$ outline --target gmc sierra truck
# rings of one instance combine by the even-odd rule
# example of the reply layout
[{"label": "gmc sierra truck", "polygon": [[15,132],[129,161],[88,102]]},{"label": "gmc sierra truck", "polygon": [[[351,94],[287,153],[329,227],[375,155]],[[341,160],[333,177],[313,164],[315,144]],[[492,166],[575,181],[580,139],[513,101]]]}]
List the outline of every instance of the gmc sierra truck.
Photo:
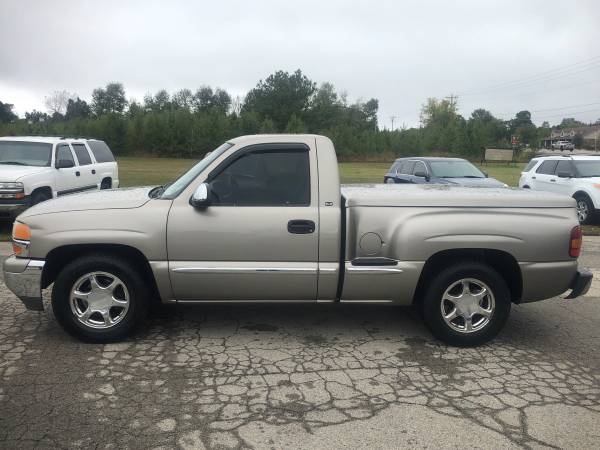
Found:
[{"label": "gmc sierra truck", "polygon": [[43,310],[42,290],[52,285],[51,303],[56,318],[68,332],[87,341],[108,342],[125,338],[142,319],[149,304],[156,299],[168,304],[191,304],[211,302],[317,302],[415,304],[435,337],[454,345],[477,345],[492,339],[505,324],[513,303],[525,303],[553,297],[570,290],[569,299],[587,292],[593,275],[577,267],[582,241],[573,198],[526,190],[476,189],[435,185],[377,185],[340,188],[337,159],[332,141],[324,137],[312,135],[256,135],[236,138],[218,147],[176,181],[164,186],[100,191],[69,196],[40,203],[19,216],[13,227],[14,254],[4,262],[5,283],[31,310]]}]

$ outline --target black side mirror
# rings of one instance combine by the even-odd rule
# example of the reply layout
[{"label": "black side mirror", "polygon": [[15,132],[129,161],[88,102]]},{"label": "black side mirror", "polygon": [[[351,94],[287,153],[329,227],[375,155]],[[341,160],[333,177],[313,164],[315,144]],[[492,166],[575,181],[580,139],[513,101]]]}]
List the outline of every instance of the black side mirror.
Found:
[{"label": "black side mirror", "polygon": [[210,195],[210,185],[207,183],[203,183],[199,185],[190,199],[190,203],[194,208],[203,209],[207,208],[211,204]]},{"label": "black side mirror", "polygon": [[488,179],[489,175],[486,171],[482,171],[482,172],[484,175],[486,179],[487,177]]},{"label": "black side mirror", "polygon": [[57,169],[70,168],[74,167],[75,166],[74,161],[65,159],[61,159],[57,161],[56,166]]},{"label": "black side mirror", "polygon": [[573,174],[569,172],[565,171],[560,171],[556,173],[559,178],[572,178],[573,176]]},{"label": "black side mirror", "polygon": [[426,171],[418,170],[414,172],[414,176],[424,178],[428,181],[429,181],[429,177]]}]

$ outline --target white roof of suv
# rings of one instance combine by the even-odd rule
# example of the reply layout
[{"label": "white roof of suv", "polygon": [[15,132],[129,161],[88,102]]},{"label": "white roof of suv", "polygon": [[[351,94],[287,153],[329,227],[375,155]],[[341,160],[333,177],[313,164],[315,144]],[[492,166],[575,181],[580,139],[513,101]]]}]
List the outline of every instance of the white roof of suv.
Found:
[{"label": "white roof of suv", "polygon": [[0,141],[17,141],[28,142],[51,143],[49,144],[61,143],[86,140],[92,140],[85,138],[74,138],[54,136],[6,136],[4,137],[0,137]]},{"label": "white roof of suv", "polygon": [[562,160],[566,159],[577,160],[593,160],[597,158],[600,158],[600,155],[557,155],[555,156],[543,156],[532,158],[532,160]]}]

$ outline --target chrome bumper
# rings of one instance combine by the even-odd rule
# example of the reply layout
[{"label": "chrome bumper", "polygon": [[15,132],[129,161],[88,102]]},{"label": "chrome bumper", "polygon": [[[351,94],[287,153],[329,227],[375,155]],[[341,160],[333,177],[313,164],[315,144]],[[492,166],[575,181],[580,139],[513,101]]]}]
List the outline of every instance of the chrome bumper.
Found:
[{"label": "chrome bumper", "polygon": [[4,280],[6,285],[23,303],[27,309],[37,311],[44,311],[41,290],[41,277],[45,261],[22,258],[18,258],[13,255],[6,259],[3,266]]}]

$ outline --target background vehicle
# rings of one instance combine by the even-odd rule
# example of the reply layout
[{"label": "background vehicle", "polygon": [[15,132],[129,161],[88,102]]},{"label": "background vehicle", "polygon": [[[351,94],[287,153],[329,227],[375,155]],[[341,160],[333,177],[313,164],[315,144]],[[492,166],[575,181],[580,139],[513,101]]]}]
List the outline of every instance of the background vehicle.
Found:
[{"label": "background vehicle", "polygon": [[31,309],[44,309],[40,290],[53,283],[52,304],[55,316],[68,331],[81,338],[101,342],[124,338],[141,319],[150,299],[157,296],[163,303],[244,302],[327,302],[417,304],[430,330],[440,339],[458,345],[477,345],[490,339],[502,329],[513,302],[522,303],[548,298],[572,289],[571,298],[586,292],[591,282],[591,273],[577,270],[581,236],[572,199],[562,196],[541,196],[525,190],[479,189],[434,185],[414,186],[357,186],[340,191],[338,166],[333,144],[325,137],[310,135],[259,135],[236,138],[220,146],[171,185],[81,194],[39,204],[20,215],[13,228],[14,256],[4,261],[4,282]]},{"label": "background vehicle", "polygon": [[575,148],[574,144],[569,141],[564,140],[562,141],[557,141],[552,143],[552,149],[555,150],[559,150],[561,151],[568,150],[572,152]]},{"label": "background vehicle", "polygon": [[103,141],[86,139],[75,139],[56,137],[41,137],[0,137],[0,216],[12,218],[28,207],[49,199],[63,195],[91,189],[108,189],[119,185],[117,164],[111,151]]},{"label": "background vehicle", "polygon": [[587,224],[592,223],[597,215],[596,211],[600,206],[600,157],[594,156],[568,156],[542,157],[532,159],[521,174],[519,182],[519,187],[535,190],[547,191],[567,195],[574,198],[577,202],[577,212],[580,223]]},{"label": "background vehicle", "polygon": [[480,170],[467,160],[456,158],[426,157],[417,157],[415,158],[401,158],[396,160],[384,177],[384,182],[392,184],[397,183],[412,183],[421,184],[425,183],[440,184],[451,184],[463,186],[478,187],[507,187],[507,185],[493,178],[488,178],[486,174]]}]

